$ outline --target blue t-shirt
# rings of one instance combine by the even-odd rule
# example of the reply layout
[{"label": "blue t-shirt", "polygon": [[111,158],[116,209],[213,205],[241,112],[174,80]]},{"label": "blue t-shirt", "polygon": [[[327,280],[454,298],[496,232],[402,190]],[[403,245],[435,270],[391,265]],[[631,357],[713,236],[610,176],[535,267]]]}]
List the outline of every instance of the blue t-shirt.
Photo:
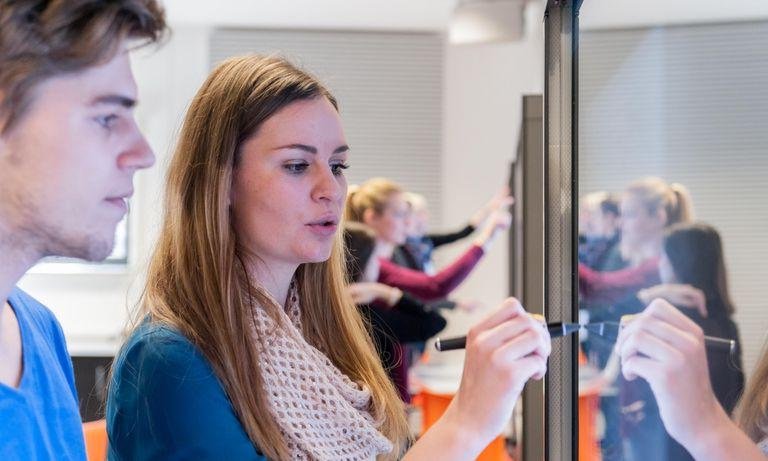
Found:
[{"label": "blue t-shirt", "polygon": [[86,460],[86,455],[82,427],[76,394],[72,364],[61,328],[54,316],[47,308],[19,289],[14,289],[8,300],[17,318],[21,335],[23,358],[23,372],[18,389],[0,384],[0,460]]},{"label": "blue t-shirt", "polygon": [[107,427],[109,438],[109,460],[146,460],[266,460],[249,439],[215,373],[200,351],[184,335],[169,327],[146,321],[130,337],[115,360],[107,404]]}]

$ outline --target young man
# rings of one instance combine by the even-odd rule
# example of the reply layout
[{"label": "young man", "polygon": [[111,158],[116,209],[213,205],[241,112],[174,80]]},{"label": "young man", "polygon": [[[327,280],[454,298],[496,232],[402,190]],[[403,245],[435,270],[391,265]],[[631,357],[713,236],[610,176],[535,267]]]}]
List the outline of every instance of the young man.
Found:
[{"label": "young man", "polygon": [[154,155],[136,125],[132,110],[138,96],[128,57],[128,47],[138,42],[156,42],[165,30],[164,13],[154,0],[0,0],[0,459],[86,459],[71,362],[61,329],[51,312],[14,285],[41,258],[54,255],[101,261],[111,252],[116,225],[126,213],[135,171],[152,166]]}]

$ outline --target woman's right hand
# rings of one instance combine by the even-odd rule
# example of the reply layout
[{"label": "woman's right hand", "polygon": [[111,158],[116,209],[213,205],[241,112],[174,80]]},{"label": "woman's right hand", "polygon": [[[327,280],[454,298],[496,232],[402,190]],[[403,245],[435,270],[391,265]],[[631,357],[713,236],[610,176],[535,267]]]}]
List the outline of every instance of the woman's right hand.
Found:
[{"label": "woman's right hand", "polygon": [[497,436],[509,422],[515,405],[527,381],[532,378],[541,379],[546,371],[547,359],[551,351],[551,340],[545,325],[527,313],[515,298],[506,299],[497,311],[471,329],[467,336],[466,357],[460,387],[445,414],[449,421],[455,421],[464,433],[483,447]]},{"label": "woman's right hand", "polygon": [[510,190],[508,186],[504,186],[485,204],[470,218],[469,223],[476,228],[481,226],[490,215],[496,210],[507,211],[514,202],[514,198],[510,194]]},{"label": "woman's right hand", "polygon": [[507,210],[496,210],[491,215],[482,230],[480,234],[475,241],[474,244],[481,247],[485,250],[500,232],[510,229],[512,218],[511,213]]}]

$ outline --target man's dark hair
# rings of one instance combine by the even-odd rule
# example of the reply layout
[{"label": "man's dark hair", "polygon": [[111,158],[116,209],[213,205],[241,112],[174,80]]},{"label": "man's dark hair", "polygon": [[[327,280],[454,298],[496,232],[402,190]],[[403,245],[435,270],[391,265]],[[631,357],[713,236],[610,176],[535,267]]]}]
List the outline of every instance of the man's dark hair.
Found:
[{"label": "man's dark hair", "polygon": [[46,79],[59,75],[81,71],[107,61],[113,57],[124,40],[136,40],[142,45],[159,41],[166,30],[164,11],[155,0],[0,0],[0,134],[9,130],[28,108],[31,102],[34,88]]}]

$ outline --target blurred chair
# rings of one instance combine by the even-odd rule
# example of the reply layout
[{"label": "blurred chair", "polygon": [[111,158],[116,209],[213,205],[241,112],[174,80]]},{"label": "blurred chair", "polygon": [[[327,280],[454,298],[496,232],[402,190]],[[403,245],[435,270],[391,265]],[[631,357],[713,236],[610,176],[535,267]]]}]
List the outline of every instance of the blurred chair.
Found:
[{"label": "blurred chair", "polygon": [[[433,393],[425,388],[423,388],[413,401],[414,405],[420,406],[422,413],[422,434],[442,416],[452,399],[454,395]],[[476,461],[513,461],[506,450],[504,437],[501,435],[494,439],[478,457]]]},{"label": "blurred chair", "polygon": [[87,457],[87,461],[106,461],[107,457],[107,448],[108,442],[105,419],[83,423],[83,429],[84,433]]},{"label": "blurred chair", "polygon": [[[597,437],[597,432],[596,427],[599,410],[600,395],[598,390],[592,390],[584,393],[580,388],[578,400],[578,461],[601,461],[602,456]],[[586,357],[580,347],[579,349],[579,365],[585,365],[587,361]]]}]

